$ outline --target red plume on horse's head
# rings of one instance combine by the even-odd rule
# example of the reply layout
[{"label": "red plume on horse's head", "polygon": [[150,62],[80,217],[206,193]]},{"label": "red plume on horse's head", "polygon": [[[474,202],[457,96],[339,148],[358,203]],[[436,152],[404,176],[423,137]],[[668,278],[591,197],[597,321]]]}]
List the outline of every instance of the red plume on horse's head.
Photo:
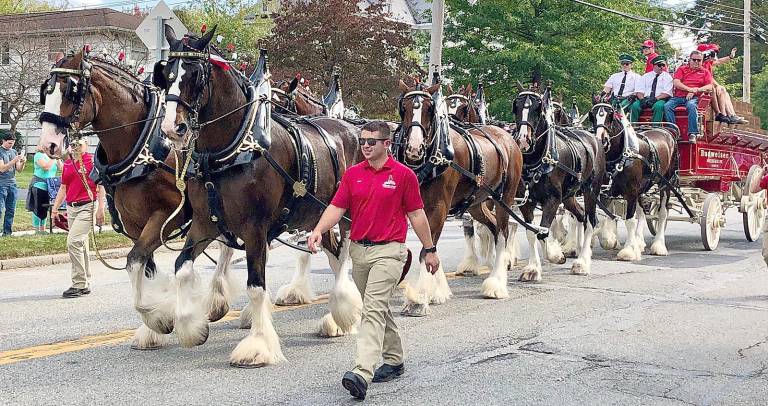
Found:
[{"label": "red plume on horse's head", "polygon": [[125,59],[125,53],[124,51],[120,51],[118,55],[118,61],[123,62]]},{"label": "red plume on horse's head", "polygon": [[235,46],[232,42],[228,43],[226,47],[229,52],[233,52],[235,50]]},{"label": "red plume on horse's head", "polygon": [[207,24],[204,24],[202,25],[200,30],[202,34],[205,34],[207,30]]}]

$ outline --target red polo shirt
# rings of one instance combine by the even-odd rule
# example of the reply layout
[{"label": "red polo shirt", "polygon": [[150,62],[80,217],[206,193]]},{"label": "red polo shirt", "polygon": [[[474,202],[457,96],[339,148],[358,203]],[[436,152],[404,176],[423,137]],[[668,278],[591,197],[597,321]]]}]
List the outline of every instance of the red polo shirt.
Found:
[{"label": "red polo shirt", "polygon": [[[658,54],[654,52],[654,53],[649,54],[648,53],[646,62],[645,73],[647,73],[653,71],[654,67],[654,66],[651,62],[654,58],[658,56]],[[665,69],[666,71],[666,66]]]},{"label": "red polo shirt", "polygon": [[418,179],[412,170],[389,156],[382,168],[376,171],[366,160],[347,169],[342,178],[340,186],[331,202],[334,206],[349,210],[352,221],[350,239],[356,241],[365,239],[378,242],[387,241],[405,242],[407,231],[407,214],[424,207],[419,188]]},{"label": "red polo shirt", "polygon": [[[66,185],[66,202],[71,204],[77,202],[86,202],[92,200],[89,196],[87,190],[85,189],[79,171],[80,167],[79,163],[70,159],[64,162],[62,177],[62,185]],[[88,176],[93,167],[93,159],[90,153],[83,154],[83,161],[85,168],[85,176],[88,184],[93,194],[93,198],[96,199],[96,185]]]},{"label": "red polo shirt", "polygon": [[[699,88],[712,83],[713,79],[711,72],[702,68],[698,69],[694,69],[686,65],[684,65],[677,69],[674,74],[673,78],[678,79],[686,86],[694,88]],[[681,89],[675,88],[673,97],[686,97],[688,93]]]}]

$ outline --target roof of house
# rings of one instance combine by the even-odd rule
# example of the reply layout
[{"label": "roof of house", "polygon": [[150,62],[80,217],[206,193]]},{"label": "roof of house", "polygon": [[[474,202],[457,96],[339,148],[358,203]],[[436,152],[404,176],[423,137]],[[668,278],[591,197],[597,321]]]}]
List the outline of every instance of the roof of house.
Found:
[{"label": "roof of house", "polygon": [[21,32],[28,33],[46,31],[69,30],[83,30],[97,28],[118,28],[135,30],[144,18],[142,16],[129,14],[107,8],[99,8],[95,9],[60,11],[7,15],[0,15],[0,32],[7,33]]}]

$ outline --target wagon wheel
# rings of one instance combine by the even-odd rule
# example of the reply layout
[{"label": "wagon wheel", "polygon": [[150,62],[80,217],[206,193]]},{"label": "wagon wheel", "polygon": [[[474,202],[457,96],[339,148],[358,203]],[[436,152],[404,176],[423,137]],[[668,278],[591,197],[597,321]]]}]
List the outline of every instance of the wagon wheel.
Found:
[{"label": "wagon wheel", "polygon": [[739,210],[742,212],[744,232],[747,240],[753,242],[759,238],[766,216],[766,193],[764,189],[757,193],[750,193],[749,191],[752,184],[760,181],[761,168],[755,165],[750,168],[743,187],[741,200]]},{"label": "wagon wheel", "polygon": [[701,236],[705,250],[711,251],[717,248],[719,242],[722,225],[722,204],[719,194],[713,193],[708,193],[704,201],[702,213],[700,218]]},{"label": "wagon wheel", "polygon": [[658,215],[660,204],[656,201],[652,202],[646,218],[647,225],[650,232],[654,237],[657,232],[658,219]]}]

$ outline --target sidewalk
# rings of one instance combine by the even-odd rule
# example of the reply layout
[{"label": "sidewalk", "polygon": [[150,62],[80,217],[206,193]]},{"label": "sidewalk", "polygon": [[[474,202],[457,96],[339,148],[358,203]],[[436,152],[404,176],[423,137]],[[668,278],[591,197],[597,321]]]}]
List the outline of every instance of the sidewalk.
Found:
[{"label": "sidewalk", "polygon": [[[0,272],[17,270],[18,269],[40,267],[56,264],[64,263],[68,263],[70,259],[68,253],[62,253],[58,254],[52,254],[39,256],[15,258],[0,260]],[[106,259],[123,258],[129,253],[132,247],[120,248],[101,250],[102,257]],[[182,249],[184,241],[177,241],[169,244],[173,249]],[[98,261],[95,251],[91,249],[90,256],[90,261]],[[170,252],[168,248],[162,246],[155,252]]]}]

